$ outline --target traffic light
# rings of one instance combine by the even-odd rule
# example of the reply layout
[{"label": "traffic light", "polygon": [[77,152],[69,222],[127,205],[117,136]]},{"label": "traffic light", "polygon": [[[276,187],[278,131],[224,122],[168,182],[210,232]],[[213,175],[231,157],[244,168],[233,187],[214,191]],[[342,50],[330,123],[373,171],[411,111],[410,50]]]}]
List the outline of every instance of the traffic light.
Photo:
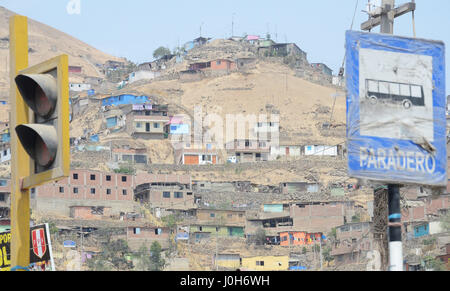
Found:
[{"label": "traffic light", "polygon": [[30,175],[24,178],[23,188],[30,188],[59,178],[68,176],[70,165],[69,118],[68,55],[62,55],[21,71],[15,78],[15,82],[22,97],[27,106],[29,124],[20,124],[16,126],[15,130],[20,143],[31,158]]}]

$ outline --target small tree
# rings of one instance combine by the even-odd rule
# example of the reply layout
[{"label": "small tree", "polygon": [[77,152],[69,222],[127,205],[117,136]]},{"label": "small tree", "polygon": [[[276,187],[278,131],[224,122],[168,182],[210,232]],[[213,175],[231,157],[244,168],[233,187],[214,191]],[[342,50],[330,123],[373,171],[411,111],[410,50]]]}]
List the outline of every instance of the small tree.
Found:
[{"label": "small tree", "polygon": [[334,258],[335,257],[331,256],[331,247],[325,247],[322,253],[323,257],[323,259],[327,262],[327,266],[328,266],[330,262],[334,260]]},{"label": "small tree", "polygon": [[424,259],[425,265],[427,269],[431,269],[434,271],[446,271],[447,269],[445,264],[440,259],[434,258],[431,256],[426,256]]},{"label": "small tree", "polygon": [[356,213],[358,214],[353,215],[351,219],[352,219],[352,223],[355,223],[360,222],[361,218],[360,217],[360,213]]},{"label": "small tree", "polygon": [[151,269],[152,264],[150,258],[150,254],[148,249],[145,245],[143,243],[139,250],[137,256],[138,254],[138,262],[136,266],[137,270],[142,271],[150,271]]},{"label": "small tree", "polygon": [[442,228],[443,228],[445,232],[449,232],[450,230],[450,212],[449,212],[444,216],[443,216],[440,224]]},{"label": "small tree", "polygon": [[266,241],[266,232],[263,228],[259,228],[256,232],[255,234],[255,238],[254,243],[257,245],[264,245]]},{"label": "small tree", "polygon": [[166,263],[164,259],[163,259],[161,255],[162,253],[162,249],[160,244],[156,241],[154,241],[151,246],[150,249],[150,263],[151,261],[150,271],[162,271],[166,265]]},{"label": "small tree", "polygon": [[120,166],[120,168],[119,169],[115,169],[114,172],[117,173],[123,174],[134,175],[135,173],[135,169],[133,167],[129,166]]},{"label": "small tree", "polygon": [[153,53],[153,57],[156,59],[158,59],[166,55],[169,55],[171,53],[170,49],[162,46],[158,47]]},{"label": "small tree", "polygon": [[97,271],[115,270],[118,271],[125,270],[129,270],[133,269],[133,264],[125,257],[131,253],[126,241],[122,239],[115,240],[111,240],[111,236],[108,234],[106,242],[102,244],[101,252],[88,261],[88,266],[90,270]]}]

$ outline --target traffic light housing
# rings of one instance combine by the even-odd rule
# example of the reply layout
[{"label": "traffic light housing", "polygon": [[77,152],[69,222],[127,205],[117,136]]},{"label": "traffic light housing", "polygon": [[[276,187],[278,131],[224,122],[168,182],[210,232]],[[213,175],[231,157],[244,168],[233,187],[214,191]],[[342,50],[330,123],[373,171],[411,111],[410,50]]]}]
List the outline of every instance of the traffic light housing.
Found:
[{"label": "traffic light housing", "polygon": [[68,176],[70,168],[69,118],[69,95],[68,72],[68,55],[62,55],[28,68],[19,72],[15,78],[15,82],[22,98],[26,104],[29,124],[18,124],[15,129],[17,136],[24,149],[30,157],[30,175],[24,178],[22,188],[30,188],[64,177]]}]

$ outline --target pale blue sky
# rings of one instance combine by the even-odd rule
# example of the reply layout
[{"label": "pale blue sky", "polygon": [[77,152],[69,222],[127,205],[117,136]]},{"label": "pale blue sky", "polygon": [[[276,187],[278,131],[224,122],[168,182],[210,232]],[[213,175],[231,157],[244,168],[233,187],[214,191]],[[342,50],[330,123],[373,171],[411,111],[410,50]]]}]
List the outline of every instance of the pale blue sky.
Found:
[{"label": "pale blue sky", "polygon": [[[145,0],[79,0],[81,4],[80,14],[68,14],[67,5],[71,0],[0,0],[0,5],[15,12],[29,17],[65,32],[107,53],[127,58],[138,63],[151,60],[153,51],[161,45],[173,48],[199,36],[201,26],[202,35],[215,38],[230,37],[232,29],[232,19],[234,19],[234,35],[255,34],[263,36],[269,31],[275,41],[282,42],[294,42],[307,53],[309,62],[324,62],[337,73],[344,56],[345,31],[350,28],[356,3],[359,3],[354,22],[353,29],[360,30],[360,24],[368,18],[363,11],[368,0],[244,0],[190,0],[155,1]],[[417,37],[444,41],[445,45],[450,45],[450,0],[416,0],[417,8],[415,15]],[[396,35],[413,36],[411,13],[396,19],[394,31]],[[448,48],[446,54],[447,81],[446,92],[450,95],[450,56]],[[396,0],[398,5],[408,1]],[[373,32],[379,32],[378,28]]]}]

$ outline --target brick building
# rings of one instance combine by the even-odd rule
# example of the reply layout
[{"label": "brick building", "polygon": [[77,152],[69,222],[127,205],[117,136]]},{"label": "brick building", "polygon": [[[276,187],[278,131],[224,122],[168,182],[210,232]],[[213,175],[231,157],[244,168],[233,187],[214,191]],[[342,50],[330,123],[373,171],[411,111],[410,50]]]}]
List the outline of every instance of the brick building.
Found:
[{"label": "brick building", "polygon": [[371,222],[360,222],[358,223],[350,223],[336,227],[336,241],[332,248],[331,255],[335,257],[335,261],[336,265],[342,265],[360,262],[366,258],[367,252],[372,251],[374,247],[373,231]]},{"label": "brick building", "polygon": [[145,224],[136,223],[136,225],[130,226],[126,228],[126,239],[129,246],[131,250],[136,251],[143,245],[146,245],[147,249],[150,249],[151,244],[156,241],[161,245],[162,249],[167,249],[168,245],[170,233],[170,229],[166,227],[161,227]]},{"label": "brick building", "polygon": [[136,164],[147,164],[148,162],[147,149],[145,148],[131,148],[127,147],[129,148],[116,148],[112,150],[113,158],[114,162],[124,162]]},{"label": "brick building", "polygon": [[227,143],[226,146],[228,156],[235,156],[237,162],[242,163],[246,162],[267,161],[269,160],[270,149],[268,141],[252,140],[243,140],[237,139]]},{"label": "brick building", "polygon": [[136,187],[134,193],[135,201],[142,203],[149,203],[152,208],[156,209],[157,213],[157,216],[164,216],[165,212],[160,210],[175,211],[188,211],[196,208],[197,206],[195,197],[191,188],[191,175],[156,174],[140,173],[136,175]]},{"label": "brick building", "polygon": [[116,215],[122,212],[129,212],[133,211],[134,205],[133,192],[135,184],[133,175],[109,173],[87,170],[71,170],[69,177],[34,188],[31,193],[32,202],[31,200],[32,208],[36,211],[66,216],[70,216],[72,206],[107,207],[111,207],[111,214]]},{"label": "brick building", "polygon": [[267,236],[272,238],[279,237],[279,233],[294,232],[317,233],[328,233],[332,228],[343,224],[350,220],[354,213],[354,201],[329,201],[317,202],[302,202],[296,203],[282,204],[282,210],[275,212],[264,212],[254,213],[250,212],[247,214],[246,229],[246,236],[254,235],[258,229],[264,229]]}]

